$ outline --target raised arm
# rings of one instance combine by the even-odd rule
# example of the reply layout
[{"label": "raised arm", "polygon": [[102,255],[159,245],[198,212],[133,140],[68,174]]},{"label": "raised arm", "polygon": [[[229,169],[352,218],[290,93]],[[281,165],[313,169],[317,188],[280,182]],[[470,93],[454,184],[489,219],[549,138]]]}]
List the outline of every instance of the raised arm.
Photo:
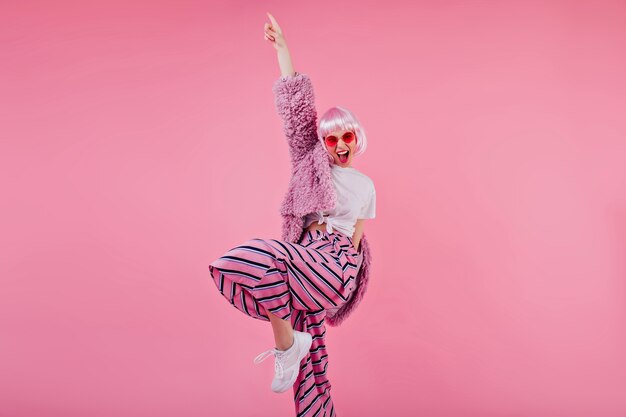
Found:
[{"label": "raised arm", "polygon": [[277,51],[278,60],[281,72],[281,76],[274,82],[272,89],[274,94],[276,109],[283,122],[283,128],[290,150],[294,156],[302,155],[312,149],[318,143],[317,132],[317,117],[313,87],[310,79],[306,74],[295,72],[284,35],[274,17],[268,13],[272,24],[265,23],[265,39],[271,42]]},{"label": "raised arm", "polygon": [[295,73],[285,37],[282,30],[273,16],[268,11],[267,15],[272,23],[265,23],[264,28],[265,36],[265,40],[270,41],[276,50],[280,69],[282,76],[293,76]]}]

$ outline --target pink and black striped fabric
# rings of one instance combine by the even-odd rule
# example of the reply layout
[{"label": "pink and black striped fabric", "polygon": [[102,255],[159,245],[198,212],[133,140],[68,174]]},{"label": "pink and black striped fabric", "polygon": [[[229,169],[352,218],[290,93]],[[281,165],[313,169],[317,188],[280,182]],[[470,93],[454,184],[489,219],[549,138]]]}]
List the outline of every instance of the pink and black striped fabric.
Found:
[{"label": "pink and black striped fabric", "polygon": [[350,237],[336,231],[331,232],[316,230],[304,232],[298,245],[282,240],[253,238],[231,249],[209,265],[209,271],[220,293],[236,308],[247,315],[260,320],[269,321],[266,310],[291,321],[295,330],[307,332],[312,335],[313,341],[308,355],[302,360],[299,375],[293,387],[295,409],[297,417],[335,417],[336,413],[330,394],[331,385],[327,376],[328,357],[325,341],[326,328],[324,321],[328,309],[336,309],[348,301],[356,288],[356,276],[362,262],[362,253],[356,250]]}]

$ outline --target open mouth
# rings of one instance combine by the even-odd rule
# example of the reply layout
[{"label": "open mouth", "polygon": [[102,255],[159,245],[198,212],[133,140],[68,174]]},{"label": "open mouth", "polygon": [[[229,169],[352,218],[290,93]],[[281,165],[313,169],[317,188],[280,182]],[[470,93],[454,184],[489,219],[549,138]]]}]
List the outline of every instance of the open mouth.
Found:
[{"label": "open mouth", "polygon": [[346,163],[348,159],[349,154],[349,150],[347,150],[343,151],[337,152],[338,157],[341,163]]}]

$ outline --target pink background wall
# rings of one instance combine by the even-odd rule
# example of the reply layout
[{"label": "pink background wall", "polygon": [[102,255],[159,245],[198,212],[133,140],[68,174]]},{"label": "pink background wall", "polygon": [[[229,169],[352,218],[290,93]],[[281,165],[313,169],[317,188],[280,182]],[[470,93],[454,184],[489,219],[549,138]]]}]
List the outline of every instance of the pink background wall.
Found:
[{"label": "pink background wall", "polygon": [[626,415],[626,45],[626,3],[555,1],[216,2],[215,1],[0,2],[0,230],[0,416],[291,416],[291,393],[271,393],[272,360],[255,367],[251,359],[274,343],[269,324],[241,315],[220,295],[208,276],[207,263],[250,237],[280,237],[279,206],[289,175],[288,154],[270,87],[279,74],[274,48],[262,38],[266,11],[272,12],[285,31],[296,69],[312,76],[320,112],[337,103],[354,110],[369,132],[369,148],[353,165],[376,181],[378,217],[365,226],[373,249],[373,281],[360,308],[343,326],[327,330],[332,393],[339,416],[617,417]]}]

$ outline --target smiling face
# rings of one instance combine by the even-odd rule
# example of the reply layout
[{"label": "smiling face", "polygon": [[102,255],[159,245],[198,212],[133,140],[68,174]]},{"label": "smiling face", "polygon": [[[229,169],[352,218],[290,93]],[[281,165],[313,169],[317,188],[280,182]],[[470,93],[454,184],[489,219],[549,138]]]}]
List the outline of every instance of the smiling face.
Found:
[{"label": "smiling face", "polygon": [[[324,141],[327,150],[332,157],[333,157],[334,163],[342,167],[350,167],[353,156],[356,150],[356,145],[357,139],[353,131],[347,130],[338,130],[332,132],[325,136]],[[348,151],[346,156],[344,151]]]}]

